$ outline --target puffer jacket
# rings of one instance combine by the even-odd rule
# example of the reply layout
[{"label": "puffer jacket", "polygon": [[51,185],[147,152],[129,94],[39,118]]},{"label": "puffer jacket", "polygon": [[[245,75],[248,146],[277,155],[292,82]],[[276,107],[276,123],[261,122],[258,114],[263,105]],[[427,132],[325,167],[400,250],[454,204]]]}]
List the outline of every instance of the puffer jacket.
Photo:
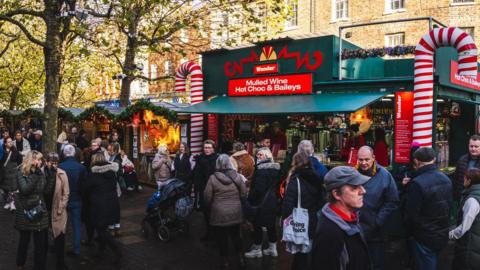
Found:
[{"label": "puffer jacket", "polygon": [[312,167],[297,168],[290,178],[286,189],[284,201],[282,207],[282,219],[284,219],[291,215],[293,208],[297,207],[298,190],[297,181],[297,177],[300,182],[301,196],[301,208],[307,209],[309,214],[309,225],[308,232],[311,239],[314,237],[316,224],[317,224],[317,211],[320,210],[325,202],[322,184],[323,182],[321,177],[317,175]]},{"label": "puffer jacket", "polygon": [[24,210],[36,207],[40,200],[45,206],[45,195],[52,196],[55,178],[51,177],[47,178],[43,172],[38,168],[36,171],[28,175],[25,175],[19,170],[17,181],[19,192],[17,198],[17,209],[15,213],[15,229],[22,231],[39,231],[47,229],[49,225],[49,220],[48,213],[45,213],[39,221],[31,222],[25,217]]},{"label": "puffer jacket", "polygon": [[154,171],[155,180],[163,182],[167,180],[171,177],[171,169],[170,171],[171,165],[171,160],[168,156],[164,155],[157,154],[152,162],[152,168]]},{"label": "puffer jacket", "polygon": [[[17,190],[17,178],[18,168],[22,161],[22,156],[16,149],[11,150],[10,158],[9,158],[9,153],[6,151],[0,163],[0,188],[6,191],[11,192]],[[7,161],[8,158],[8,163]]]},{"label": "puffer jacket", "polygon": [[454,201],[459,202],[460,202],[462,196],[462,192],[464,189],[464,176],[468,169],[469,162],[472,161],[474,162],[473,165],[475,168],[480,169],[480,158],[478,157],[473,157],[469,154],[464,154],[466,155],[461,156],[457,162],[457,164],[454,177],[453,186],[453,197]]},{"label": "puffer jacket", "polygon": [[258,164],[256,169],[248,196],[249,203],[254,206],[261,206],[256,216],[253,221],[254,225],[270,227],[275,226],[277,207],[277,192],[280,179],[280,164],[267,161]]},{"label": "puffer jacket", "polygon": [[247,193],[245,184],[244,183],[244,177],[233,170],[229,170],[222,172],[216,172],[210,176],[204,191],[204,202],[210,210],[210,225],[215,226],[228,226],[243,223],[243,212],[241,202],[241,198],[245,198]]}]

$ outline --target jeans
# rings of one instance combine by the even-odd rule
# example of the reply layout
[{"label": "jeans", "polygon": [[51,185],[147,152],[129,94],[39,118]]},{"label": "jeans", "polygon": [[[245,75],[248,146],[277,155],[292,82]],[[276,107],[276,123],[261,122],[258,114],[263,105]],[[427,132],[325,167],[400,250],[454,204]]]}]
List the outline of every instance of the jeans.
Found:
[{"label": "jeans", "polygon": [[372,265],[371,269],[376,270],[382,270],[384,267],[384,242],[382,241],[367,241],[368,250],[371,264]]},{"label": "jeans", "polygon": [[69,217],[71,221],[73,230],[73,238],[72,236],[73,244],[73,251],[76,255],[80,254],[81,234],[81,218],[82,202],[78,200],[74,200],[76,201],[69,201],[68,205],[68,209]]},{"label": "jeans", "polygon": [[233,225],[229,226],[212,226],[212,232],[214,232],[217,242],[219,248],[220,256],[224,258],[228,257],[229,253],[229,238],[232,242],[235,250],[239,255],[242,251],[242,243],[240,237],[240,225]]},{"label": "jeans", "polygon": [[438,257],[438,253],[422,244],[412,239],[410,242],[410,246],[412,251],[415,263],[415,269],[420,270],[436,270],[437,268]]},{"label": "jeans", "polygon": [[33,233],[34,247],[34,270],[46,270],[47,252],[46,248],[48,239],[48,228],[40,231],[20,231],[20,237],[17,252],[16,262],[17,266],[24,266],[26,262],[29,243]]},{"label": "jeans", "polygon": [[[256,245],[260,245],[262,244],[263,236],[263,232],[262,227],[259,227],[255,226],[254,229],[254,244]],[[276,243],[277,241],[276,229],[274,225],[273,227],[267,227],[267,231],[268,241],[271,243]]]}]

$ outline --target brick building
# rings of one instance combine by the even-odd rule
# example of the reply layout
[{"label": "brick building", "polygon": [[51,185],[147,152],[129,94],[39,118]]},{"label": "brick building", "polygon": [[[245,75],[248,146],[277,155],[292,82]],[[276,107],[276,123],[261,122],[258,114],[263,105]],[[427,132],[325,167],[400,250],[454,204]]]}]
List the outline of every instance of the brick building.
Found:
[{"label": "brick building", "polygon": [[[471,34],[477,42],[477,46],[480,45],[480,0],[445,0],[425,1],[403,0],[372,0],[368,1],[352,0],[299,0],[292,3],[294,12],[285,29],[281,35],[292,35],[310,33],[317,33],[338,35],[338,26],[343,26],[378,21],[383,21],[431,16],[447,26],[454,26],[462,28]],[[344,30],[344,38],[362,47],[367,48],[402,45],[416,45],[422,35],[428,31],[428,21],[409,22],[386,24],[349,29]]]}]

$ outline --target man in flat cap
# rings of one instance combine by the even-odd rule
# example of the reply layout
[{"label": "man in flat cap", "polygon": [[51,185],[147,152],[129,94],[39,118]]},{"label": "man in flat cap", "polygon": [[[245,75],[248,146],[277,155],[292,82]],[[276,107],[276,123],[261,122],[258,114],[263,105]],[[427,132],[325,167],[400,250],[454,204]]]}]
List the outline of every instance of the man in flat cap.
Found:
[{"label": "man in flat cap", "polygon": [[312,252],[312,270],[331,269],[365,270],[370,269],[370,263],[367,246],[362,234],[358,219],[358,211],[363,205],[363,198],[365,191],[362,185],[368,181],[369,177],[362,175],[354,168],[346,166],[340,166],[333,169],[326,174],[324,181],[326,187],[328,203],[322,209],[316,230]]},{"label": "man in flat cap", "polygon": [[416,171],[413,178],[408,185],[405,212],[405,221],[409,233],[412,238],[410,240],[410,246],[417,269],[428,270],[433,270],[437,269],[438,255],[448,242],[450,207],[452,200],[452,184],[449,178],[444,174],[438,170],[435,164],[436,156],[434,149],[427,147],[422,147],[415,151],[413,155]]}]

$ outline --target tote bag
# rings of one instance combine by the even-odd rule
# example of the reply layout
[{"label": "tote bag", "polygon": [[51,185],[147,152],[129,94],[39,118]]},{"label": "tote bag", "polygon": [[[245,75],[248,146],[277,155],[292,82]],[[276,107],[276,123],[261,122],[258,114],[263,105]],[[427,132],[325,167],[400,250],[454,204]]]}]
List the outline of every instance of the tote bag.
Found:
[{"label": "tote bag", "polygon": [[[292,253],[300,252],[305,253],[309,252],[311,245],[308,233],[309,217],[307,209],[301,208],[301,189],[298,177],[297,178],[298,195],[297,198],[297,207],[293,209],[292,214],[286,218],[283,222],[283,234],[282,241],[286,242],[286,247],[291,246],[286,250]],[[298,248],[292,248],[292,245],[298,245]]]}]

